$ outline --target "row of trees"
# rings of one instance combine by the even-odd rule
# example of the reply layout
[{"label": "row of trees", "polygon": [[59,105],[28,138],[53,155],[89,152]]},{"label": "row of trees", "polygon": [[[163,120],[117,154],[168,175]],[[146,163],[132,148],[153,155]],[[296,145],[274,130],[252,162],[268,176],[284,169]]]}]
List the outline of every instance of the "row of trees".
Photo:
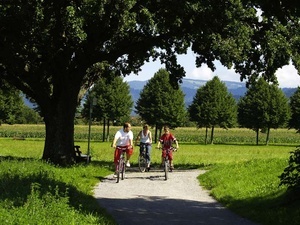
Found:
[{"label": "row of trees", "polygon": [[[225,84],[216,77],[209,81],[203,86],[199,88],[191,104],[186,111],[184,104],[184,93],[179,89],[174,89],[169,81],[169,73],[164,69],[160,69],[148,82],[141,92],[135,108],[136,113],[139,115],[141,120],[156,128],[155,135],[155,140],[162,127],[165,123],[174,128],[185,125],[188,121],[192,121],[196,124],[198,128],[206,128],[206,133],[205,142],[208,143],[208,130],[211,129],[210,139],[210,143],[213,143],[215,127],[220,127],[225,129],[238,126],[246,127],[255,131],[258,145],[259,132],[267,132],[266,144],[268,144],[270,131],[271,128],[275,129],[281,127],[300,129],[299,121],[300,115],[298,108],[300,108],[300,90],[296,91],[290,99],[290,104],[282,91],[274,84],[270,84],[261,78],[256,82],[249,86],[246,94],[237,103],[227,89]],[[118,124],[131,120],[130,115],[133,105],[130,93],[130,87],[121,77],[115,76],[115,79],[102,79],[90,90],[81,113],[84,118],[101,122],[103,125],[103,141],[109,137],[109,127],[111,123]],[[37,123],[41,121],[41,117],[35,111],[24,105],[22,99],[18,90],[3,84],[0,93],[0,103],[1,120],[6,123]]]},{"label": "row of trees", "polygon": [[[181,89],[174,89],[169,81],[169,73],[164,69],[160,69],[147,83],[142,90],[136,104],[135,109],[136,113],[140,116],[141,120],[156,128],[155,133],[156,140],[158,130],[160,132],[163,125],[166,124],[174,128],[181,126],[188,120],[195,122],[198,128],[206,128],[206,135],[205,139],[208,143],[208,130],[211,129],[210,142],[213,143],[215,127],[220,127],[225,129],[238,126],[249,128],[256,132],[257,145],[260,132],[267,132],[266,144],[268,144],[271,128],[275,129],[282,127],[294,128],[299,130],[300,106],[300,92],[298,89],[291,98],[290,104],[287,98],[279,87],[275,84],[267,82],[262,78],[248,86],[248,91],[237,103],[232,95],[227,89],[226,85],[216,76],[198,89],[191,105],[186,110],[184,104],[184,95]],[[99,121],[104,120],[103,124],[109,125],[109,121],[124,121],[128,120],[133,104],[130,95],[129,87],[127,83],[123,82],[121,78],[117,77],[111,83],[102,81],[97,83],[91,92],[89,99],[96,98],[97,103],[93,111],[93,118]],[[90,107],[90,100],[88,100],[84,106],[83,115],[88,118]]]}]

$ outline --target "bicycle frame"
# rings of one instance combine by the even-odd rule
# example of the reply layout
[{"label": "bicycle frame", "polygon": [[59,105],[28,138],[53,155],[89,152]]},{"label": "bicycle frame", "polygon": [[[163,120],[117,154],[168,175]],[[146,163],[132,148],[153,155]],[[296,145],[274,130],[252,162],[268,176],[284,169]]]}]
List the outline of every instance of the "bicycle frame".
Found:
[{"label": "bicycle frame", "polygon": [[147,168],[148,165],[147,160],[147,146],[150,144],[145,143],[141,143],[137,146],[140,146],[140,153],[138,159],[139,169],[141,172],[145,172]]},{"label": "bicycle frame", "polygon": [[169,171],[172,172],[172,167],[171,169],[170,161],[168,156],[171,150],[172,151],[176,151],[176,148],[172,147],[168,148],[166,150],[166,155],[167,156],[163,157],[164,161],[164,165],[162,166],[164,166],[165,180],[169,179],[168,178],[168,173]]},{"label": "bicycle frame", "polygon": [[117,180],[116,182],[118,183],[120,179],[120,176],[123,181],[125,177],[125,172],[126,168],[125,164],[126,160],[126,153],[127,147],[117,147],[117,150],[120,151],[121,151],[120,157],[118,161],[117,168],[116,173],[117,171]]}]

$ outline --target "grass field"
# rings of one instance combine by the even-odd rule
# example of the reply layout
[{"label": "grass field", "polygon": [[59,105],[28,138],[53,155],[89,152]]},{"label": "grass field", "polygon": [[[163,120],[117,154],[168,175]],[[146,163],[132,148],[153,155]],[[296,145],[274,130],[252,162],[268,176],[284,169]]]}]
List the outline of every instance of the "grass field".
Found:
[{"label": "grass field", "polygon": [[[92,195],[94,185],[113,171],[113,150],[110,146],[110,142],[101,142],[101,136],[100,127],[95,127],[93,131],[94,137],[91,142],[92,161],[89,165],[84,164],[76,165],[69,168],[61,168],[45,163],[40,160],[43,151],[44,139],[37,135],[33,138],[28,129],[33,133],[43,133],[44,126],[9,126],[0,126],[0,133],[12,134],[10,136],[0,138],[0,171],[1,187],[0,198],[0,224],[114,224],[114,222],[104,210],[100,209]],[[300,223],[300,201],[294,201],[286,195],[286,187],[279,187],[279,176],[287,165],[290,151],[296,150],[297,142],[290,141],[298,137],[293,131],[281,130],[271,131],[274,140],[267,147],[262,143],[255,145],[255,132],[243,129],[236,129],[230,131],[219,130],[214,134],[221,140],[231,140],[235,137],[234,141],[208,145],[198,142],[181,141],[179,151],[174,154],[176,169],[202,168],[208,171],[199,177],[200,184],[210,190],[211,194],[221,203],[232,210],[245,217],[265,225],[295,225]],[[180,141],[188,137],[192,139],[205,131],[192,128],[179,128],[173,131]],[[83,138],[76,138],[76,144],[80,145],[83,152],[87,151],[87,141],[83,135],[88,130],[86,126],[76,126],[75,136],[81,133]],[[153,147],[152,154],[153,167],[160,163],[160,151]],[[132,165],[137,167],[137,148],[132,158]],[[111,133],[115,132],[120,127],[112,127]],[[25,140],[13,139],[18,136],[25,137]],[[253,136],[254,142],[242,141],[242,137],[246,140],[250,140]],[[133,130],[136,134],[140,128],[134,127]]]}]

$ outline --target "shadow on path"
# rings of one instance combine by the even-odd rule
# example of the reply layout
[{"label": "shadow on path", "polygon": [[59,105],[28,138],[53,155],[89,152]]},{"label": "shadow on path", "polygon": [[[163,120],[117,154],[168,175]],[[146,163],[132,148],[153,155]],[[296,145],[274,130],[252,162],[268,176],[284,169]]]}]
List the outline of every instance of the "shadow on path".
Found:
[{"label": "shadow on path", "polygon": [[95,189],[94,195],[101,206],[106,208],[107,212],[111,214],[119,225],[132,225],[137,224],[150,225],[162,225],[166,224],[179,225],[187,224],[224,225],[256,225],[252,222],[240,217],[223,207],[211,197],[207,191],[202,189],[199,184],[197,178],[203,171],[198,170],[184,171],[176,171],[170,174],[170,178],[165,182],[162,171],[159,170],[146,173],[127,172],[125,180],[121,180],[118,184],[111,174],[103,180]]}]

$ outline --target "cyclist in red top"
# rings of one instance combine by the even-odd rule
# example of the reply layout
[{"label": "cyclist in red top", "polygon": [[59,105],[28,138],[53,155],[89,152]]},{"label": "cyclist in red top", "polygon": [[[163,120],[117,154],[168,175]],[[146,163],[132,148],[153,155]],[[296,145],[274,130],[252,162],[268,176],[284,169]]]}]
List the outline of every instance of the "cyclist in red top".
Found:
[{"label": "cyclist in red top", "polygon": [[[164,129],[164,133],[160,138],[158,143],[157,148],[160,148],[160,144],[162,144],[162,162],[167,153],[166,150],[170,148],[175,141],[176,146],[177,150],[179,147],[178,142],[173,134],[170,133],[169,128],[168,126],[164,126],[163,129]],[[173,169],[174,168],[173,163],[173,156],[172,152],[174,151],[170,151],[168,157],[169,157],[171,169]]]}]

